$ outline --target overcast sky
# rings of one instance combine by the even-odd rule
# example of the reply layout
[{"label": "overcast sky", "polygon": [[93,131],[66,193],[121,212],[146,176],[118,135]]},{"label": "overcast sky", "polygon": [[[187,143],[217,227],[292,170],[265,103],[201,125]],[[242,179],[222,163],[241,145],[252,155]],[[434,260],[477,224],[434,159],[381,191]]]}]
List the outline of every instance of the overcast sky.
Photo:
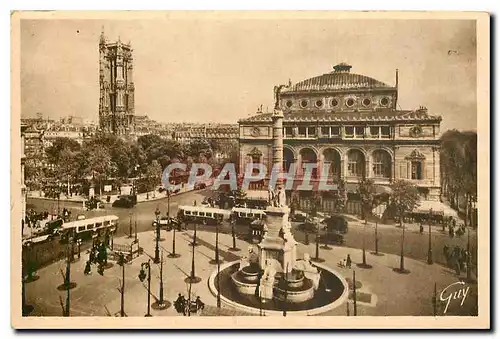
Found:
[{"label": "overcast sky", "polygon": [[456,128],[461,130],[476,129],[476,31],[474,21],[454,20],[427,21],[421,20],[278,20],[234,19],[198,20],[175,19],[125,20],[23,20],[21,26],[21,74],[22,116],[35,116],[37,112],[53,118],[73,115],[98,120],[98,43],[102,26],[110,41],[120,37],[123,42],[131,41],[134,52],[134,72],[136,113],[163,122],[222,122],[235,123],[238,119],[254,113],[260,104],[271,108],[273,104],[273,87],[291,79],[293,83],[331,71],[333,65],[346,61],[353,66],[351,72],[370,76],[391,85],[395,84],[395,69],[399,67],[399,105],[404,109],[414,109],[421,105],[427,106],[431,114],[442,115],[442,130]]}]

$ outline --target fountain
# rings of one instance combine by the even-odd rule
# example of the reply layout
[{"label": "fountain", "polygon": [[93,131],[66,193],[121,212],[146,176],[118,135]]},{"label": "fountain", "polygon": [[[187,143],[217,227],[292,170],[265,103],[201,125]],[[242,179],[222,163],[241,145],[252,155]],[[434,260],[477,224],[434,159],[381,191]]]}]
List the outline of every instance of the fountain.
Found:
[{"label": "fountain", "polygon": [[[342,304],[348,298],[348,285],[344,278],[332,269],[324,265],[311,263],[309,254],[305,253],[302,259],[297,259],[297,243],[291,232],[291,224],[289,220],[289,209],[286,205],[285,193],[282,177],[279,172],[273,172],[272,178],[276,179],[276,190],[272,190],[271,185],[268,194],[268,205],[265,211],[266,216],[263,239],[256,247],[250,246],[247,253],[239,261],[228,263],[222,266],[220,273],[214,272],[209,280],[210,288],[215,295],[219,287],[222,301],[236,308],[244,309],[248,312],[262,313],[263,308],[269,314],[286,309],[292,313],[312,315],[325,312]],[[283,112],[276,108],[273,117],[273,171],[280,171],[283,158]]]}]

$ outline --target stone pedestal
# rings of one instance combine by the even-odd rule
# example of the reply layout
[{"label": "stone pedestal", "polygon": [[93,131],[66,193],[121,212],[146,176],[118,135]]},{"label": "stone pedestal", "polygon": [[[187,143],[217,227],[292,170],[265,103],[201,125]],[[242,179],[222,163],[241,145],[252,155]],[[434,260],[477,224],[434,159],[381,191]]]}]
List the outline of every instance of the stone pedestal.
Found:
[{"label": "stone pedestal", "polygon": [[258,244],[260,254],[259,259],[261,268],[265,269],[266,267],[272,265],[277,272],[292,271],[296,258],[296,243],[290,231],[291,226],[288,219],[289,209],[288,207],[273,207],[271,206],[266,209],[266,220],[267,232],[261,243]]}]

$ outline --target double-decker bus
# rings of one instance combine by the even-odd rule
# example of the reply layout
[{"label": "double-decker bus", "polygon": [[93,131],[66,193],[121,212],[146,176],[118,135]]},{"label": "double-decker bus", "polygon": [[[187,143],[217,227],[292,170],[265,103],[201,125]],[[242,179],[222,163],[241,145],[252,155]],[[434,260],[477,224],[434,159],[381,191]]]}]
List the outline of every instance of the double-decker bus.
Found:
[{"label": "double-decker bus", "polygon": [[200,223],[206,225],[216,225],[221,224],[224,220],[230,218],[230,212],[222,209],[210,207],[206,205],[199,206],[179,206],[178,215],[178,219],[183,222],[193,222]]},{"label": "double-decker bus", "polygon": [[233,207],[231,212],[232,216],[236,223],[244,224],[248,225],[254,222],[252,221],[265,219],[265,211],[261,209],[254,209],[243,207]]}]

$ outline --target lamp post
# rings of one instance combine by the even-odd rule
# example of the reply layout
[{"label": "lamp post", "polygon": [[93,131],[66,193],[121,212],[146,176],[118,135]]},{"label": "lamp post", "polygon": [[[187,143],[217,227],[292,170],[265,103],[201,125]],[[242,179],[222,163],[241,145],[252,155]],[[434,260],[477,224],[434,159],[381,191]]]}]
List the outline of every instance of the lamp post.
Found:
[{"label": "lamp post", "polygon": [[134,223],[135,227],[135,240],[134,240],[137,244],[138,240],[137,235],[137,221],[136,219]]},{"label": "lamp post", "polygon": [[172,252],[167,256],[170,258],[177,258],[181,256],[180,254],[176,253],[176,230],[179,224],[181,223],[177,220],[171,219],[169,217],[168,221],[172,226],[173,233],[172,244]]},{"label": "lamp post", "polygon": [[124,255],[122,252],[119,257],[118,265],[122,266],[122,280],[120,290],[121,297],[120,308],[120,315],[121,317],[125,317],[124,305],[125,305],[124,301],[125,281],[125,260]]},{"label": "lamp post", "polygon": [[215,264],[219,265],[221,260],[220,261],[219,254],[219,247],[218,243],[219,235],[219,226],[217,222],[216,225],[216,233],[215,246],[214,255],[214,259],[210,261],[211,264]]},{"label": "lamp post", "polygon": [[145,316],[146,317],[151,317],[150,310],[150,297],[151,277],[151,260],[148,260],[148,262],[141,263],[141,268],[140,272],[138,276],[141,282],[143,282],[146,278],[145,268],[149,269],[148,270],[147,279],[148,283],[147,292],[147,312]]},{"label": "lamp post", "polygon": [[288,265],[287,263],[285,274],[285,282],[284,286],[285,292],[283,306],[283,316],[286,317],[287,315],[287,310],[288,292]]},{"label": "lamp post", "polygon": [[80,239],[77,240],[78,250],[78,259],[82,258],[81,257],[81,246],[82,240]]},{"label": "lamp post", "polygon": [[468,228],[467,233],[468,233],[467,242],[467,251],[466,264],[467,262],[466,277],[467,281],[469,282],[472,280],[471,271],[471,262],[470,243],[470,228]]},{"label": "lamp post", "polygon": [[432,209],[430,209],[429,216],[429,222],[428,229],[429,227],[428,244],[428,254],[427,263],[430,265],[434,264],[433,263],[432,243],[431,230],[432,217],[433,213]]},{"label": "lamp post", "polygon": [[378,252],[378,220],[376,220],[375,229],[375,253],[376,255],[380,254]]},{"label": "lamp post", "polygon": [[160,217],[160,211],[158,207],[157,208],[155,211],[156,220],[155,227],[156,231],[155,248],[155,252],[154,263],[156,263],[156,264],[160,262],[159,251],[160,230],[160,225],[159,221]]},{"label": "lamp post", "polygon": [[201,278],[196,276],[195,271],[195,246],[193,241],[192,243],[192,254],[191,267],[191,271],[190,276],[185,279],[185,283],[186,282],[190,284],[197,283],[201,281]]},{"label": "lamp post", "polygon": [[159,300],[152,306],[156,309],[162,310],[167,308],[168,306],[167,302],[164,299],[164,295],[163,276],[163,250],[161,254],[160,269],[160,279],[159,296]]},{"label": "lamp post", "polygon": [[128,238],[132,238],[132,211],[129,216],[129,234]]},{"label": "lamp post", "polygon": [[319,244],[320,240],[319,227],[320,226],[316,225],[317,227],[316,234],[315,253],[315,257],[311,259],[311,261],[318,262],[324,262],[325,260],[319,257]]},{"label": "lamp post", "polygon": [[353,315],[356,316],[357,316],[357,304],[356,287],[355,270],[353,270]]},{"label": "lamp post", "polygon": [[402,229],[402,235],[401,244],[400,261],[400,266],[399,270],[401,273],[405,272],[404,263],[404,241],[405,229],[405,225],[403,222]]},{"label": "lamp post", "polygon": [[437,285],[438,284],[434,283],[434,291],[432,299],[433,309],[433,316],[437,316]]},{"label": "lamp post", "polygon": [[220,308],[221,306],[221,302],[220,285],[220,263],[218,260],[217,265],[217,308],[221,309]]}]

